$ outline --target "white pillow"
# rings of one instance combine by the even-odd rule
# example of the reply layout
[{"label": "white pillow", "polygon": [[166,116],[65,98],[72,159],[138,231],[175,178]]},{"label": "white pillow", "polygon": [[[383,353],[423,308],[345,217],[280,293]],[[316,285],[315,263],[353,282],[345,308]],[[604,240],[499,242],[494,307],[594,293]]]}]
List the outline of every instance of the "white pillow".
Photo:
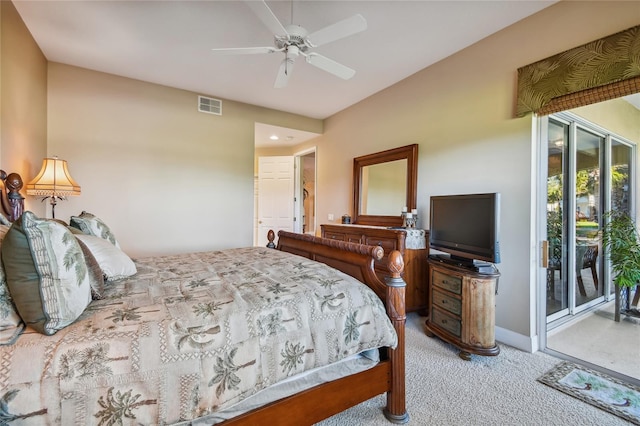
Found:
[{"label": "white pillow", "polygon": [[137,272],[136,267],[132,260],[121,250],[109,241],[105,239],[91,235],[74,234],[76,238],[86,245],[96,260],[102,270],[106,280],[111,281],[129,277]]}]

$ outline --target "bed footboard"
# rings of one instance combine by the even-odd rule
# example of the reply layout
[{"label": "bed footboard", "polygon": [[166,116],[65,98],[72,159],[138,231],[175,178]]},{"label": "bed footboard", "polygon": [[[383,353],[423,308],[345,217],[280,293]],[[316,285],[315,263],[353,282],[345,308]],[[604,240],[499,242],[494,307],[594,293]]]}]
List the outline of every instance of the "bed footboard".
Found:
[{"label": "bed footboard", "polygon": [[408,422],[409,418],[406,408],[405,393],[405,324],[406,320],[405,299],[405,290],[406,284],[401,276],[404,269],[404,264],[401,253],[397,251],[392,252],[389,257],[389,276],[385,283],[381,282],[375,273],[374,266],[374,261],[383,258],[383,249],[378,246],[371,246],[282,231],[279,232],[277,246],[274,242],[275,236],[272,230],[268,232],[269,247],[275,247],[280,250],[296,254],[324,263],[352,276],[369,286],[385,303],[387,313],[396,331],[398,338],[398,346],[394,349],[388,349],[389,377],[389,383],[387,389],[387,405],[384,411],[386,418],[391,422],[401,424]]}]

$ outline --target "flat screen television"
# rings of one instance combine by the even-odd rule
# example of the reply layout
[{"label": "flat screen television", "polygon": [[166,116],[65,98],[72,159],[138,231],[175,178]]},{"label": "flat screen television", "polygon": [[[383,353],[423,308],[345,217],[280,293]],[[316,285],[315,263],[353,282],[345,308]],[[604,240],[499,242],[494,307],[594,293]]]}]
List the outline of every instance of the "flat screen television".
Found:
[{"label": "flat screen television", "polygon": [[430,200],[429,243],[431,248],[449,254],[451,261],[458,262],[464,266],[472,266],[476,263],[488,262],[493,263],[500,263],[499,236],[500,208],[500,193],[485,193],[483,194],[471,194],[432,196]]}]

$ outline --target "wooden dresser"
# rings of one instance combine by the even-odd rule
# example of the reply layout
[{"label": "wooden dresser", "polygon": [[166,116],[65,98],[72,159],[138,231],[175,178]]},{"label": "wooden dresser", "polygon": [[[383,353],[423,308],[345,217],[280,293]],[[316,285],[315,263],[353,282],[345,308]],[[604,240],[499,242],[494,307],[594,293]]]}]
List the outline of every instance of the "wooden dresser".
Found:
[{"label": "wooden dresser", "polygon": [[322,224],[321,229],[321,237],[370,245],[378,245],[383,247],[385,255],[382,260],[376,262],[375,268],[380,279],[384,282],[384,276],[388,275],[387,268],[388,256],[391,251],[398,250],[402,254],[405,266],[403,278],[407,284],[405,295],[407,312],[418,311],[425,316],[428,311],[428,270],[427,266],[428,252],[428,231],[417,229],[389,229],[385,227],[373,226],[365,226],[353,224]]},{"label": "wooden dresser", "polygon": [[489,356],[499,355],[500,350],[495,341],[495,293],[499,273],[494,267],[493,272],[483,273],[429,259],[428,261],[430,278],[429,313],[426,323],[426,334],[431,337],[436,336],[452,344],[460,349],[459,356],[466,360],[470,360],[470,354]]}]

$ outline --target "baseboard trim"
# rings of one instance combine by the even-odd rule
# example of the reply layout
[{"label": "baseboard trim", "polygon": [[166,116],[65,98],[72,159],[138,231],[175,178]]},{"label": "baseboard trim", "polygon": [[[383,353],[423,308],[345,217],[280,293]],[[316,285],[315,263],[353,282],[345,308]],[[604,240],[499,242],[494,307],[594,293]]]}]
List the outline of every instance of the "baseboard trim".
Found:
[{"label": "baseboard trim", "polygon": [[499,327],[495,327],[495,336],[497,341],[527,352],[532,353],[539,350],[538,336],[526,336],[504,328]]}]

